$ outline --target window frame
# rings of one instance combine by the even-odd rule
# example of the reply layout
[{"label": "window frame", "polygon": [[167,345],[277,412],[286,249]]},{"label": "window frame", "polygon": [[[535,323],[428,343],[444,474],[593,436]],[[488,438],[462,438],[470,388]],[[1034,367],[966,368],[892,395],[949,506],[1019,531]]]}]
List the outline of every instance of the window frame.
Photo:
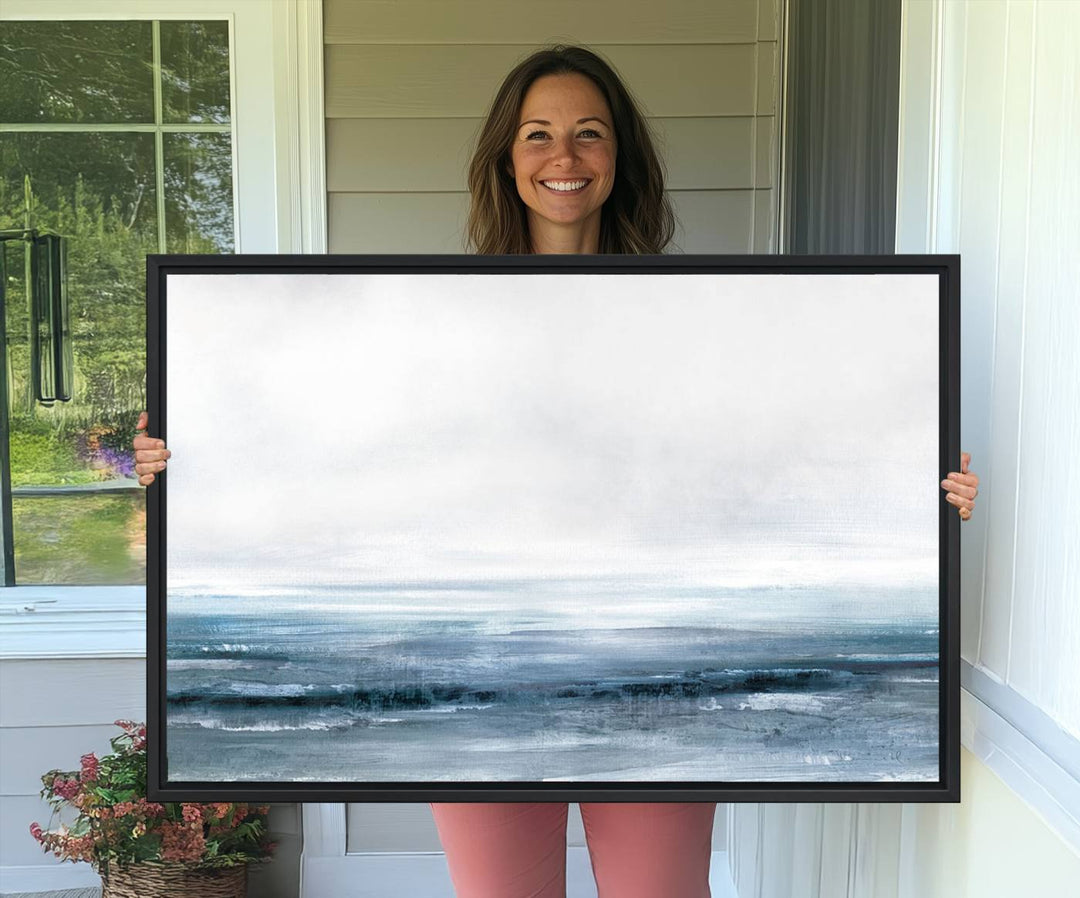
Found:
[{"label": "window frame", "polygon": [[[0,21],[116,20],[224,20],[229,23],[235,253],[326,252],[326,218],[322,6],[320,0],[287,0],[259,3],[240,0],[55,0],[46,5],[36,0],[6,0],[0,8]],[[0,658],[145,657],[146,586],[78,586],[37,584],[0,588]]]}]

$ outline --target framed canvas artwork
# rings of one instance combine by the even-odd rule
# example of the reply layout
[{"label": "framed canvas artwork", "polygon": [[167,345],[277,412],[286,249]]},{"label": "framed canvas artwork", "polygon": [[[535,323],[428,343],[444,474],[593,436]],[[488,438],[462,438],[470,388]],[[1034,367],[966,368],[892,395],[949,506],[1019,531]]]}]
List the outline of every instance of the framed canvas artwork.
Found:
[{"label": "framed canvas artwork", "polygon": [[151,798],[174,801],[959,801],[959,520],[938,484],[959,461],[959,257],[951,256],[823,257],[633,256],[164,256],[148,256],[149,433],[165,438],[174,457],[148,493],[148,690]]}]

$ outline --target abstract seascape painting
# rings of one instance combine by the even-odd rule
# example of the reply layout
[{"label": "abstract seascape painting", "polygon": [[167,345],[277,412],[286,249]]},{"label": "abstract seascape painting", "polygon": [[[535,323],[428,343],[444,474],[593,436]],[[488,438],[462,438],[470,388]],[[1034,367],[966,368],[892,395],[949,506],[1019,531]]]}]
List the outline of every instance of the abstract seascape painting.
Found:
[{"label": "abstract seascape painting", "polygon": [[937,484],[959,459],[957,257],[776,257],[158,256],[148,259],[151,434],[165,437],[174,457],[149,493],[148,663],[152,791],[168,800],[959,800],[958,525]]}]

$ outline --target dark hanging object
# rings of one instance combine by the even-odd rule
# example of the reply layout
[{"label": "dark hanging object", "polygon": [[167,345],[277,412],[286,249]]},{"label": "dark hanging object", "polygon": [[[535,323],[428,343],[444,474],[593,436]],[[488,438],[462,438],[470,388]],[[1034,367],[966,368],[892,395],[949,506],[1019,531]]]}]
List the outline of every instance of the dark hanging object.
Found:
[{"label": "dark hanging object", "polygon": [[32,290],[31,295],[32,321],[31,375],[37,400],[46,405],[71,400],[73,385],[73,363],[67,291],[66,240],[56,235],[40,235],[33,238],[30,245]]},{"label": "dark hanging object", "polygon": [[0,235],[0,543],[2,554],[2,578],[4,587],[16,586],[13,534],[12,491],[11,478],[8,402],[5,293],[7,285],[6,248],[5,238]]}]

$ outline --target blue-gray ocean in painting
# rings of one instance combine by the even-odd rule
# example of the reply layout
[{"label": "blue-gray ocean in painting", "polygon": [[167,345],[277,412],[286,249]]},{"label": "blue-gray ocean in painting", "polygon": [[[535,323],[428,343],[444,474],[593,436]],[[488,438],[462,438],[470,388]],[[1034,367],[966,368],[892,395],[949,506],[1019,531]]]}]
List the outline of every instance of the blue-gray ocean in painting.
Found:
[{"label": "blue-gray ocean in painting", "polygon": [[[197,588],[169,591],[167,615],[167,756],[169,781],[475,782],[480,781],[767,781],[822,782],[937,781],[939,777],[939,639],[936,589],[714,588],[584,580],[520,580],[260,588],[226,594]],[[933,613],[897,617],[897,609],[921,608]]]}]

